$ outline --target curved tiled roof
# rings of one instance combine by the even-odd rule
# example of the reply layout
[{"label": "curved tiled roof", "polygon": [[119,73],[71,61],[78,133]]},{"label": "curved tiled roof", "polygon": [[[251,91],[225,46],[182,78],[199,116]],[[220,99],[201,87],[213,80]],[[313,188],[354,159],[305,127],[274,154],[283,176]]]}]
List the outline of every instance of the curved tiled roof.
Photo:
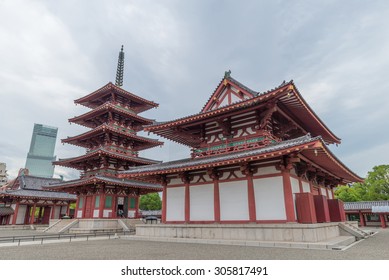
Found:
[{"label": "curved tiled roof", "polygon": [[102,182],[120,186],[132,188],[148,189],[158,191],[162,191],[162,187],[160,185],[147,182],[118,178],[106,176],[97,175],[91,177],[78,179],[49,185],[44,188],[51,189],[63,189],[73,187],[83,186],[87,184],[92,184],[98,182]]},{"label": "curved tiled roof", "polygon": [[180,172],[203,169],[239,163],[246,161],[269,159],[286,155],[296,152],[312,163],[316,166],[338,178],[342,179],[345,182],[359,182],[363,180],[351,171],[341,162],[335,157],[325,144],[320,136],[312,137],[309,134],[304,136],[289,140],[276,143],[260,148],[250,150],[246,150],[238,152],[232,152],[215,156],[195,158],[190,158],[146,166],[135,167],[123,172],[119,172],[119,176],[133,178]]}]

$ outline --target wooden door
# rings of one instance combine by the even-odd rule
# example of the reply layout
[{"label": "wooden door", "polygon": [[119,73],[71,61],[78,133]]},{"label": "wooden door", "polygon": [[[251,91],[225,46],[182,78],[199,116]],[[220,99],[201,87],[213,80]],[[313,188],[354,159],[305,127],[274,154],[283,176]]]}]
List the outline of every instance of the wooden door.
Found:
[{"label": "wooden door", "polygon": [[95,207],[92,207],[93,197],[91,196],[86,196],[85,199],[85,213],[84,218],[92,218],[93,216],[93,208]]}]

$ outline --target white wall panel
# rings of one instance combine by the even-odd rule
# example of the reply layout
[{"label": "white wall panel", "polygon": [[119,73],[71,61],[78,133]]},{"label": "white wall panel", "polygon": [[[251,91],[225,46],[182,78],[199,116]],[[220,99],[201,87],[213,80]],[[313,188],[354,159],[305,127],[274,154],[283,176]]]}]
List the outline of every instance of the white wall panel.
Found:
[{"label": "white wall panel", "polygon": [[183,184],[181,183],[183,183],[181,179],[179,178],[172,178],[169,183],[169,185]]},{"label": "white wall panel", "polygon": [[329,193],[329,197],[327,198],[332,199],[333,199],[332,191],[330,190],[327,192]]},{"label": "white wall panel", "polygon": [[98,218],[99,214],[99,210],[94,210],[93,213],[93,218]]},{"label": "white wall panel", "polygon": [[219,183],[220,205],[220,214],[221,220],[249,220],[248,200],[247,183],[247,179],[242,181],[235,181],[231,182]]},{"label": "white wall panel", "polygon": [[133,210],[129,210],[128,213],[128,218],[134,218],[135,216],[135,211]]},{"label": "white wall panel", "polygon": [[254,179],[254,189],[256,205],[256,214],[257,220],[286,220],[286,214],[284,198],[283,185],[282,176],[276,177],[260,179]]},{"label": "white wall panel", "polygon": [[103,217],[106,218],[110,217],[112,212],[112,210],[103,210]]},{"label": "white wall panel", "polygon": [[323,195],[327,197],[327,193],[325,188],[323,187],[319,188],[321,189],[321,195]]},{"label": "white wall panel", "polygon": [[297,179],[291,177],[291,179],[290,177],[291,182],[293,197],[294,206],[295,214],[295,218],[297,218],[296,215],[297,211],[296,210],[296,202],[295,204],[296,199],[296,195],[294,194],[299,193],[300,193],[299,182]]},{"label": "white wall panel", "polygon": [[166,215],[166,221],[184,221],[185,219],[185,187],[175,187],[173,188],[167,188]]},{"label": "white wall panel", "polygon": [[27,205],[19,205],[17,218],[16,220],[16,224],[24,224],[25,217],[26,215]]},{"label": "white wall panel", "polygon": [[302,184],[303,192],[309,192],[307,193],[312,192],[310,190],[310,186],[308,182],[304,182],[303,180]]},{"label": "white wall panel", "polygon": [[278,173],[280,173],[280,171],[279,171],[274,167],[276,166],[269,166],[267,167],[262,167],[258,168],[258,172],[254,174],[254,176],[263,175]]},{"label": "white wall panel", "polygon": [[190,187],[190,221],[214,221],[214,184],[205,184],[207,185],[193,186]]},{"label": "white wall panel", "polygon": [[55,206],[54,220],[55,219],[59,219],[60,215],[61,206]]},{"label": "white wall panel", "polygon": [[76,218],[77,216],[77,218],[81,218],[82,216],[82,210],[77,210]]}]

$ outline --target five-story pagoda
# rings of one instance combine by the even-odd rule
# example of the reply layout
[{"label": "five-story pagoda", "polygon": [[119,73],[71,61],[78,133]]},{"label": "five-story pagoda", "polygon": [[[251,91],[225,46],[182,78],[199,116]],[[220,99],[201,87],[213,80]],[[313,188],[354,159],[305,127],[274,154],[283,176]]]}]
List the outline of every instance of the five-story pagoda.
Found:
[{"label": "five-story pagoda", "polygon": [[92,129],[77,136],[65,138],[62,142],[86,148],[86,154],[72,158],[60,159],[53,164],[81,170],[80,179],[64,182],[50,186],[50,188],[76,194],[77,198],[75,218],[117,218],[119,215],[123,217],[137,217],[139,205],[139,196],[151,192],[157,192],[162,190],[159,185],[138,181],[118,178],[118,171],[127,170],[131,167],[153,164],[160,162],[138,156],[140,151],[164,144],[154,139],[138,136],[137,133],[146,125],[152,124],[153,120],[142,117],[137,114],[158,106],[158,104],[140,97],[122,89],[124,61],[123,45],[119,55],[117,75],[115,85],[110,82],[101,88],[75,101],[76,104],[80,104],[92,110],[68,120],[75,123]]}]

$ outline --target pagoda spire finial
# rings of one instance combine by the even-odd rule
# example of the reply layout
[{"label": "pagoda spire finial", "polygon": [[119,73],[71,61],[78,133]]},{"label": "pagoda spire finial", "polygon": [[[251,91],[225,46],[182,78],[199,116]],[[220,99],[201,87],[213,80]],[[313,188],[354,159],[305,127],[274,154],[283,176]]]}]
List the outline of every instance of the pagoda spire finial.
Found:
[{"label": "pagoda spire finial", "polygon": [[124,63],[124,56],[123,45],[121,46],[121,50],[119,53],[117,69],[115,85],[120,87],[123,85],[123,81]]}]

